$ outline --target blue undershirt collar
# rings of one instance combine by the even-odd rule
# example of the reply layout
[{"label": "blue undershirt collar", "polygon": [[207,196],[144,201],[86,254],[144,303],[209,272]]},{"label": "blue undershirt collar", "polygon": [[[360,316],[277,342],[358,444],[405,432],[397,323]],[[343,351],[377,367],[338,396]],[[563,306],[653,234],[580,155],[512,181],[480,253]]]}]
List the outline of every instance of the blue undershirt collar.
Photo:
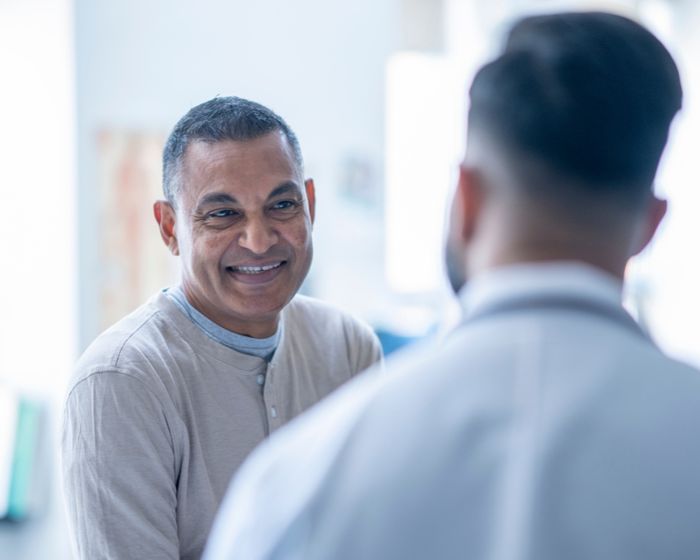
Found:
[{"label": "blue undershirt collar", "polygon": [[215,341],[225,346],[242,353],[262,358],[270,361],[280,341],[282,330],[282,322],[280,322],[278,329],[272,336],[260,339],[242,335],[226,329],[212,321],[192,306],[187,299],[181,286],[165,290],[165,292],[202,331]]}]

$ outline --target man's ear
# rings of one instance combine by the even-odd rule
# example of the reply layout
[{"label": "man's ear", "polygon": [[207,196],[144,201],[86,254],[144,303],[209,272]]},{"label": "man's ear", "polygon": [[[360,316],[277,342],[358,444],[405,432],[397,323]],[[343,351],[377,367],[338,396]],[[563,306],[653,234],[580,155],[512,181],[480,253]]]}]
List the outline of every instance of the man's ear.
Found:
[{"label": "man's ear", "polygon": [[643,222],[640,227],[640,231],[632,249],[632,255],[637,255],[646,248],[651,241],[657,231],[659,226],[667,212],[668,204],[666,200],[653,196],[648,208],[646,214],[643,218]]},{"label": "man's ear", "polygon": [[315,189],[314,180],[311,178],[305,180],[304,184],[308,203],[310,216],[313,225],[315,218]]},{"label": "man's ear", "polygon": [[483,204],[483,191],[479,173],[475,168],[462,165],[459,168],[459,177],[456,190],[453,211],[453,218],[456,222],[459,228],[459,233],[463,241],[470,241],[475,233]]},{"label": "man's ear", "polygon": [[159,200],[154,203],[153,208],[154,216],[158,224],[161,236],[165,244],[169,249],[173,255],[179,255],[179,249],[175,229],[175,210],[169,202],[165,200]]}]

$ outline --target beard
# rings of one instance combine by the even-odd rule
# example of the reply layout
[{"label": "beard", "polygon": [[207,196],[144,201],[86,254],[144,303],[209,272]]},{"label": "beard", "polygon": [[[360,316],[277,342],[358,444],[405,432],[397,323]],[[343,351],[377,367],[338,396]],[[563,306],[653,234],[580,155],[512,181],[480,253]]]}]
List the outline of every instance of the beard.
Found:
[{"label": "beard", "polygon": [[445,243],[444,256],[447,276],[451,287],[455,294],[458,294],[465,284],[467,280],[466,267],[466,262],[463,248],[453,241],[449,237]]}]

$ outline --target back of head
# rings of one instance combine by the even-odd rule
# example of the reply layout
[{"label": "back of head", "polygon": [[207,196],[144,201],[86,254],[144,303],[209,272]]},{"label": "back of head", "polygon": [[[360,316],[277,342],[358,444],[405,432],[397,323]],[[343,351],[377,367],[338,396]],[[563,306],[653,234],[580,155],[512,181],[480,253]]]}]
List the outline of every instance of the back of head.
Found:
[{"label": "back of head", "polygon": [[489,137],[513,167],[520,189],[546,188],[547,196],[566,195],[548,188],[542,174],[532,173],[534,169],[546,170],[544,177],[556,177],[557,189],[563,184],[593,194],[610,197],[633,207],[648,197],[668,135],[670,123],[681,106],[682,92],[678,70],[669,52],[649,31],[627,18],[605,13],[590,12],[532,16],[517,22],[511,30],[501,55],[478,72],[470,91],[469,131]]},{"label": "back of head", "polygon": [[298,168],[301,174],[303,166],[301,150],[295,134],[281,117],[263,105],[239,97],[230,96],[214,98],[190,109],[178,122],[169,136],[163,152],[163,190],[168,201],[173,204],[180,188],[178,174],[188,146],[195,141],[211,143],[229,140],[238,141],[252,140],[275,131],[281,132],[287,140],[292,151]]}]

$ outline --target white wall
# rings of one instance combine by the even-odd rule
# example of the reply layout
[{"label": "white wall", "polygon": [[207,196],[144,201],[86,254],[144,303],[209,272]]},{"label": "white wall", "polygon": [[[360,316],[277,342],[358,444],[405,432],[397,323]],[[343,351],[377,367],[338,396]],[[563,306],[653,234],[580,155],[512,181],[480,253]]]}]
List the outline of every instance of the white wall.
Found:
[{"label": "white wall", "polygon": [[318,194],[315,261],[309,285],[315,294],[370,316],[375,303],[364,295],[383,283],[381,209],[369,211],[337,195],[343,159],[350,154],[370,161],[382,190],[384,135],[384,65],[398,38],[398,0],[335,2],[316,0],[199,1],[169,0],[97,2],[78,0],[76,6],[80,211],[81,348],[96,335],[97,290],[95,268],[98,262],[96,238],[98,226],[95,208],[96,154],[93,140],[98,129],[112,127],[168,132],[180,116],[194,105],[218,94],[233,94],[259,101],[281,114],[298,133],[307,163],[307,172],[316,178]]},{"label": "white wall", "polygon": [[[3,262],[0,289],[0,381],[47,403],[51,432],[48,439],[55,444],[59,402],[75,358],[76,342],[75,289],[75,200],[74,175],[75,153],[74,130],[72,3],[68,0],[2,0],[0,4],[0,67],[2,74],[0,93],[0,213],[0,253]],[[68,548],[56,475],[49,493],[41,496],[49,509],[37,518],[16,524],[0,523],[0,558],[27,560],[35,558],[68,558]],[[41,463],[40,469],[57,473],[55,456],[52,452],[48,464]]]},{"label": "white wall", "polygon": [[[656,338],[663,349],[680,358],[700,367],[700,339],[697,326],[700,315],[700,252],[697,247],[700,240],[700,162],[697,153],[700,142],[700,69],[697,62],[700,51],[700,38],[697,32],[700,21],[700,6],[695,0],[676,0],[667,3],[675,10],[666,18],[657,17],[647,23],[666,40],[679,67],[684,91],[683,108],[673,127],[667,150],[660,167],[657,189],[669,201],[669,211],[655,242],[640,264],[652,299],[648,310]],[[664,24],[656,28],[655,23]]]},{"label": "white wall", "polygon": [[0,64],[4,82],[0,90],[0,119],[2,123],[0,177],[0,253],[3,263],[0,294],[0,377],[8,377],[22,388],[42,393],[61,387],[74,356],[74,225],[75,221],[72,46],[70,1],[65,0],[6,0],[0,4]]}]

